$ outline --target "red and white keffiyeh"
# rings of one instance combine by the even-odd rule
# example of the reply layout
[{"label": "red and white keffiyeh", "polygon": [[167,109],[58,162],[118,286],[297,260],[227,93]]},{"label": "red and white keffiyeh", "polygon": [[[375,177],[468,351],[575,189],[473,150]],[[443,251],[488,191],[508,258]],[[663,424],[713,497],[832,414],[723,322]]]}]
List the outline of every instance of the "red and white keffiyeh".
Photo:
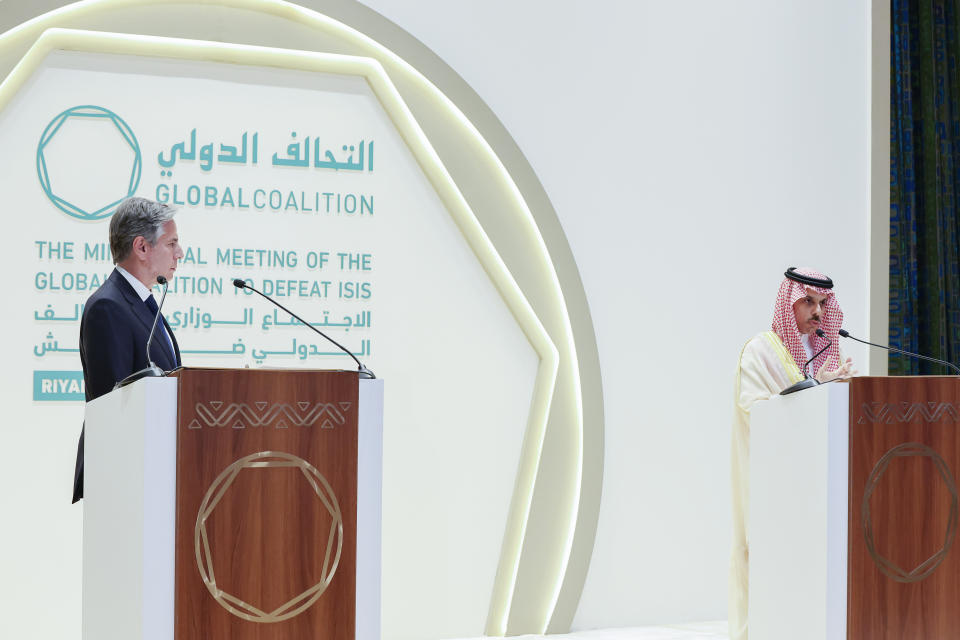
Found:
[{"label": "red and white keffiyeh", "polygon": [[[822,338],[814,334],[810,335],[810,344],[815,354],[828,343],[828,339],[832,342],[831,346],[811,363],[810,368],[812,377],[829,358],[830,368],[840,367],[839,338],[838,331],[842,328],[843,314],[832,290],[800,283],[785,277],[780,286],[775,306],[772,328],[782,341],[803,373],[803,366],[808,358],[804,349],[793,308],[795,302],[807,296],[808,289],[827,297],[824,303],[824,310],[820,318],[820,327],[827,335]],[[794,273],[818,279],[827,279],[824,275],[810,268],[797,268]]]}]

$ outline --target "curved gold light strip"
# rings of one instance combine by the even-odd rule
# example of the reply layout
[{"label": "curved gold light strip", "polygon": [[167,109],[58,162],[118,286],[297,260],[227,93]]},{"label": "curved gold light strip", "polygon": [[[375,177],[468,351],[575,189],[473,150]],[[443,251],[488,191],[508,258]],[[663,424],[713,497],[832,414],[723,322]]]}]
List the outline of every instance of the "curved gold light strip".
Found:
[{"label": "curved gold light strip", "polygon": [[[334,492],[326,479],[317,469],[301,458],[285,452],[265,451],[252,454],[239,459],[227,466],[210,485],[199,508],[195,528],[194,548],[197,566],[203,581],[212,597],[230,613],[248,621],[260,623],[276,623],[295,617],[304,611],[320,598],[332,580],[340,561],[343,542],[343,523],[342,514]],[[213,560],[206,528],[206,522],[239,473],[246,469],[259,468],[298,468],[332,518],[327,541],[320,581],[272,611],[266,612],[224,591],[217,584],[213,566]],[[332,564],[330,560],[335,540],[336,547]]]},{"label": "curved gold light strip", "polygon": [[[500,187],[510,194],[519,216],[516,223],[535,244],[529,260],[539,263],[538,272],[548,284],[556,315],[551,318],[551,325],[563,333],[554,345],[537,317],[535,324],[548,342],[552,357],[546,357],[511,303],[510,297],[483,258],[485,250],[492,252],[498,272],[507,270],[472,214],[465,220],[454,216],[465,237],[489,274],[541,358],[527,431],[522,448],[514,498],[511,504],[499,568],[497,572],[486,631],[487,635],[504,635],[510,612],[551,402],[562,403],[565,415],[572,416],[576,433],[576,465],[574,482],[562,499],[566,504],[567,523],[562,550],[556,561],[553,594],[545,610],[539,613],[541,633],[545,632],[559,597],[572,548],[579,506],[583,460],[583,413],[580,374],[572,328],[560,284],[541,233],[515,182],[483,136],[450,99],[411,65],[385,47],[357,30],[313,10],[281,0],[212,0],[189,2],[178,0],[85,0],[40,15],[0,35],[0,51],[37,40],[0,88],[0,109],[17,89],[8,92],[7,83],[12,79],[18,88],[17,73],[29,68],[23,64],[36,50],[44,31],[69,18],[88,17],[97,12],[148,5],[194,5],[209,4],[259,12],[331,33],[382,58],[391,70],[429,94],[459,121],[463,134],[484,151],[480,156],[500,179]],[[259,52],[278,51],[270,48],[170,39],[182,43],[193,55],[175,55],[170,57],[232,62],[232,56],[219,54],[235,49]],[[569,388],[560,389],[554,401],[554,386],[561,367],[569,376]],[[431,148],[432,157],[446,179],[451,179]],[[110,34],[140,41],[166,39]],[[262,60],[246,64],[271,65],[281,61],[275,58],[270,62]],[[332,55],[287,51],[288,55]],[[405,116],[411,117],[405,104],[397,97]],[[60,48],[72,49],[68,35]],[[433,174],[421,163],[427,176],[433,181]],[[478,247],[473,240],[478,237],[484,240]],[[463,202],[463,197],[453,186],[457,198]],[[513,289],[520,290],[510,276]],[[530,306],[519,292],[525,306]]]}]

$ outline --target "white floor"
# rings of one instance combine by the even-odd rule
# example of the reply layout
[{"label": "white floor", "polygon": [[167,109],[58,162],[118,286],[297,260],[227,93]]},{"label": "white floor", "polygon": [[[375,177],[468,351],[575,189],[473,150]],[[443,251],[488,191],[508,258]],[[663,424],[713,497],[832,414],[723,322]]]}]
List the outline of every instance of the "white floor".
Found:
[{"label": "white floor", "polygon": [[[728,640],[726,621],[718,621],[649,627],[641,627],[584,631],[567,634],[546,636],[536,635],[515,636],[509,640]],[[490,640],[488,639],[476,638],[471,640]]]}]

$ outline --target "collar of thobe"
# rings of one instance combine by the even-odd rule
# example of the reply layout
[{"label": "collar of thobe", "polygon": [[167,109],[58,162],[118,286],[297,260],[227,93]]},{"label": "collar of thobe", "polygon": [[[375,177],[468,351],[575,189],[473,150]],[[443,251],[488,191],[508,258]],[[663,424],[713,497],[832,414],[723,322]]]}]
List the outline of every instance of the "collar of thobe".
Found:
[{"label": "collar of thobe", "polygon": [[[814,353],[813,347],[810,340],[810,334],[801,334],[801,343],[803,347],[806,354],[806,359],[809,360],[813,357]],[[803,363],[798,363],[802,366]]]}]

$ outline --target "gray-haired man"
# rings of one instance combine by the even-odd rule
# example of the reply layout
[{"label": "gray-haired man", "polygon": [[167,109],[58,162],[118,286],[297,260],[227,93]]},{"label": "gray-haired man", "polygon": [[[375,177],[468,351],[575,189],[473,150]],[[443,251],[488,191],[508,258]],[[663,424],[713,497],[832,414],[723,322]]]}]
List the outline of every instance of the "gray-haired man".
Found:
[{"label": "gray-haired man", "polygon": [[[115,384],[132,373],[148,367],[146,344],[157,310],[157,304],[150,291],[160,275],[170,280],[184,254],[180,246],[176,224],[172,219],[175,211],[166,205],[135,196],[122,202],[111,219],[109,229],[111,251],[116,268],[104,283],[87,301],[81,318],[80,337],[80,355],[84,374],[86,397],[88,402],[112,390]],[[170,370],[180,366],[179,348],[168,323],[164,319],[158,324],[151,347],[151,358],[161,369]],[[73,496],[74,503],[83,497],[83,449],[84,435],[82,430],[78,447]]]}]

